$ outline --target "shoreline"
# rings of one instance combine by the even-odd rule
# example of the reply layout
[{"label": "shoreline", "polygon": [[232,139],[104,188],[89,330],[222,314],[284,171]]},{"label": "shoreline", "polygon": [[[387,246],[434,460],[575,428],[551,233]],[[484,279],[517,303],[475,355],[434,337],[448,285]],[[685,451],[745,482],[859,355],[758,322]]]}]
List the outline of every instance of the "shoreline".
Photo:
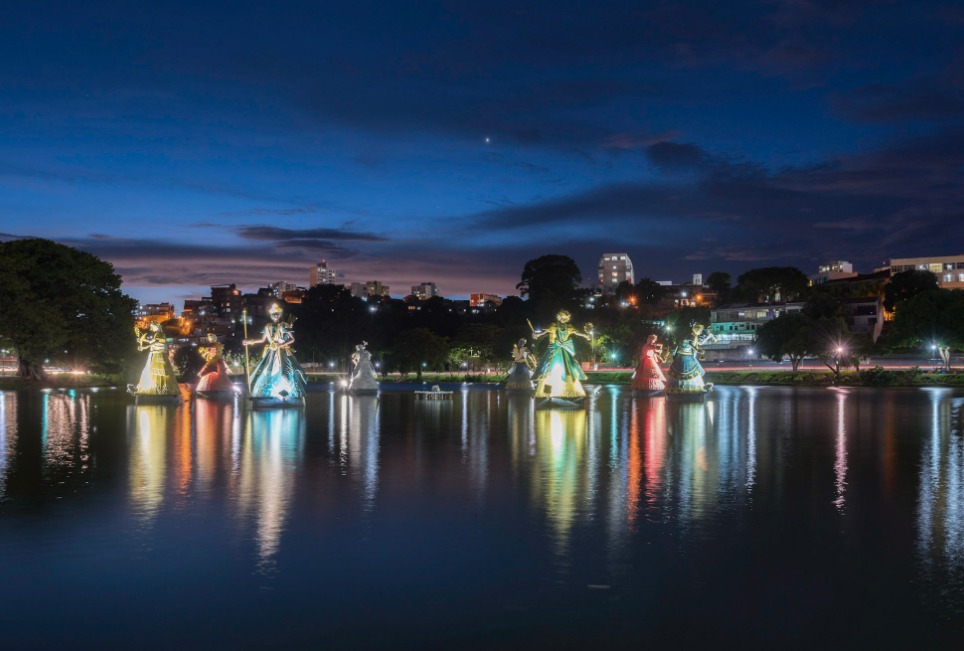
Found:
[{"label": "shoreline", "polygon": [[[787,370],[753,370],[723,371],[707,370],[704,380],[718,385],[801,386],[907,387],[964,387],[964,373],[956,372],[945,374],[923,372],[918,369],[885,370],[876,366],[857,371],[851,370],[841,371],[839,382],[835,383],[833,373],[828,370],[802,370],[794,372]],[[55,376],[42,382],[28,381],[13,377],[0,377],[0,391],[103,388],[110,387],[126,388],[126,384],[113,377],[88,375],[84,376]],[[420,381],[415,374],[394,375],[381,377],[378,382],[388,384],[434,384],[445,383],[498,384],[505,381],[506,374],[491,374],[453,373],[435,374],[425,373]],[[632,371],[589,371],[586,383],[592,385],[630,385]],[[338,374],[309,374],[308,379],[311,384],[343,381],[345,376]]]}]

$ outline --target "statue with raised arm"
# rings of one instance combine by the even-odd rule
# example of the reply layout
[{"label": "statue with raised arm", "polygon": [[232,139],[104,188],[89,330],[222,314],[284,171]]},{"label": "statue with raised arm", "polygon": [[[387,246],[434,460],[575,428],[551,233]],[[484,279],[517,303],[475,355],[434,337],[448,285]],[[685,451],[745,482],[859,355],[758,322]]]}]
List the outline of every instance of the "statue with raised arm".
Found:
[{"label": "statue with raised arm", "polygon": [[377,375],[371,360],[371,354],[367,349],[367,342],[363,341],[362,343],[356,346],[355,352],[352,353],[351,359],[354,367],[349,384],[349,391],[360,394],[371,393],[377,393],[378,389]]},{"label": "statue with raised arm", "polygon": [[223,357],[223,345],[219,342],[215,333],[209,333],[204,344],[198,347],[198,352],[206,362],[198,373],[199,380],[195,391],[203,397],[205,395],[209,396],[225,394],[230,395],[235,395],[235,388],[229,376],[227,367]]},{"label": "statue with raised arm", "polygon": [[581,383],[587,379],[576,358],[574,336],[590,340],[591,323],[586,325],[585,332],[577,329],[570,323],[571,315],[567,310],[561,310],[557,315],[555,321],[545,330],[537,331],[533,329],[532,339],[548,337],[548,344],[535,371],[535,396],[541,398],[581,399],[587,395]]},{"label": "statue with raised arm", "polygon": [[261,338],[244,340],[243,345],[248,346],[264,342],[262,357],[251,374],[250,383],[250,398],[255,402],[299,403],[303,403],[306,387],[306,379],[291,347],[295,340],[290,323],[282,321],[282,308],[275,302],[268,310],[271,321],[264,327]]},{"label": "statue with raised arm", "polygon": [[702,396],[712,389],[712,383],[704,383],[703,377],[705,372],[700,362],[703,353],[702,348],[703,344],[716,338],[710,333],[704,333],[705,328],[702,324],[694,323],[691,327],[691,332],[680,343],[674,351],[673,361],[668,371],[669,381],[666,390],[667,395],[686,396]]},{"label": "statue with raised arm", "polygon": [[175,373],[171,362],[167,339],[159,323],[155,321],[150,323],[148,329],[142,332],[139,328],[135,327],[135,332],[138,342],[138,351],[149,351],[147,362],[136,385],[128,389],[137,396],[157,396],[180,397],[180,393]]},{"label": "statue with raised arm", "polygon": [[535,366],[535,361],[526,344],[527,340],[523,338],[513,345],[512,358],[513,356],[513,364],[508,374],[506,385],[506,389],[511,392],[523,392],[530,395],[533,389],[532,378],[532,370]]}]

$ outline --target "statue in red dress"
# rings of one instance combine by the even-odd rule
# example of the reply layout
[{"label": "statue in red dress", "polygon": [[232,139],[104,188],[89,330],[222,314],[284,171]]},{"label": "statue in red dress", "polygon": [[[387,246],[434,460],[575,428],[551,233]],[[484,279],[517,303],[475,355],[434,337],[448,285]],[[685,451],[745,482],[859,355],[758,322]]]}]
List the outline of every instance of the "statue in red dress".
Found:
[{"label": "statue in red dress", "polygon": [[197,392],[203,394],[234,394],[235,388],[228,375],[228,370],[223,357],[223,346],[217,339],[216,334],[210,332],[207,336],[207,343],[199,347],[199,352],[206,362],[198,373],[199,381],[196,388]]},{"label": "statue in red dress", "polygon": [[638,364],[632,378],[632,390],[649,393],[664,391],[666,378],[660,366],[662,359],[662,344],[657,342],[656,334],[651,334],[642,348]]}]

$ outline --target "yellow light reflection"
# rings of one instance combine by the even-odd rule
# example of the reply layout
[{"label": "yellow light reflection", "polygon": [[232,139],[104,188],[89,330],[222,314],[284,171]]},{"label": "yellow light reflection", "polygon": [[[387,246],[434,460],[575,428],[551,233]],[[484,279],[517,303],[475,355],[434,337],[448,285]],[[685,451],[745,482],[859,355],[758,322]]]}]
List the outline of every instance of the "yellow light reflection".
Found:
[{"label": "yellow light reflection", "polygon": [[131,457],[129,467],[129,494],[132,512],[143,528],[151,527],[164,501],[164,489],[167,461],[167,442],[168,432],[172,431],[175,417],[175,409],[170,406],[160,405],[142,405],[135,407],[131,407],[129,412],[134,422],[128,429],[132,434],[130,449]]},{"label": "yellow light reflection", "polygon": [[567,553],[571,530],[580,509],[591,510],[588,486],[587,466],[585,462],[587,434],[587,419],[585,410],[537,410],[535,416],[535,432],[538,472],[532,472],[534,499],[542,505],[553,530],[557,553],[562,556]]}]

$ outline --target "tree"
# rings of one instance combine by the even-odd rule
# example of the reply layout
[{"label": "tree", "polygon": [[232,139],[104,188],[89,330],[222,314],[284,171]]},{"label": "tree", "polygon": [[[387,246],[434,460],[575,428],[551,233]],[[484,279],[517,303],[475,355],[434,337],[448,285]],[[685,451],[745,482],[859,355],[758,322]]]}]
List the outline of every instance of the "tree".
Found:
[{"label": "tree", "polygon": [[731,276],[729,273],[716,271],[710,274],[707,279],[706,286],[721,296],[725,294],[731,287]]},{"label": "tree", "polygon": [[738,277],[738,284],[734,291],[738,299],[748,302],[789,302],[799,300],[805,293],[809,284],[808,277],[798,269],[791,267],[769,267],[750,270]]},{"label": "tree", "polygon": [[636,293],[640,301],[650,305],[654,305],[658,304],[665,294],[665,288],[655,281],[647,277],[643,277],[638,280],[636,284]]},{"label": "tree", "polygon": [[964,290],[954,290],[936,289],[923,292],[901,302],[896,314],[889,337],[891,344],[897,346],[915,346],[919,345],[932,346],[940,353],[944,369],[949,371],[949,350],[964,348]]},{"label": "tree", "polygon": [[391,361],[401,372],[406,373],[414,368],[420,381],[423,371],[423,364],[429,368],[437,369],[445,364],[448,353],[448,343],[446,339],[435,334],[426,328],[413,328],[402,332],[397,336],[392,348]]},{"label": "tree", "polygon": [[461,325],[450,345],[450,360],[460,365],[474,359],[486,367],[502,358],[508,359],[511,345],[504,350],[500,350],[500,344],[503,340],[504,328],[494,325],[479,323],[469,323]]},{"label": "tree", "polygon": [[884,287],[884,308],[889,312],[893,312],[902,301],[907,300],[921,293],[939,288],[937,277],[932,272],[924,270],[909,270],[892,275],[890,282]]},{"label": "tree", "polygon": [[302,362],[311,361],[319,356],[327,360],[347,359],[355,346],[363,340],[371,342],[375,347],[382,343],[374,334],[374,316],[368,309],[373,306],[360,298],[352,296],[348,289],[330,284],[320,284],[308,290],[301,303],[293,306],[292,313],[295,318],[294,326],[297,351]]},{"label": "tree", "polygon": [[548,316],[550,312],[565,307],[571,307],[574,295],[582,280],[581,272],[573,259],[565,255],[549,254],[529,261],[525,264],[520,281],[517,286],[522,296],[526,296],[539,312],[539,316]]},{"label": "tree", "polygon": [[42,379],[44,374],[42,365],[47,358],[65,364],[86,364],[92,369],[107,372],[119,372],[134,354],[136,342],[133,332],[135,301],[120,291],[121,279],[110,264],[88,253],[44,239],[21,239],[0,244],[0,337],[11,344],[19,358],[19,376],[32,379]]},{"label": "tree", "polygon": [[760,326],[756,332],[756,348],[760,354],[774,361],[779,361],[785,356],[789,357],[794,373],[798,370],[799,365],[804,357],[811,353],[810,321],[803,315],[799,313],[788,313],[780,316]]}]

